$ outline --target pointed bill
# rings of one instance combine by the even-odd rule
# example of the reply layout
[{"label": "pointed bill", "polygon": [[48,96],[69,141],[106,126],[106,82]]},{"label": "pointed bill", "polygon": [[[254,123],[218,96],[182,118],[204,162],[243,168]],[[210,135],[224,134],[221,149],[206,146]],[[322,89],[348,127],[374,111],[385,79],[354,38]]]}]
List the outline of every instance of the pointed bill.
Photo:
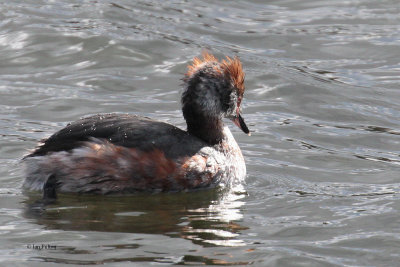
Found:
[{"label": "pointed bill", "polygon": [[250,136],[251,134],[248,128],[240,114],[238,114],[238,115],[232,118],[231,119],[237,127],[239,127],[242,131]]}]

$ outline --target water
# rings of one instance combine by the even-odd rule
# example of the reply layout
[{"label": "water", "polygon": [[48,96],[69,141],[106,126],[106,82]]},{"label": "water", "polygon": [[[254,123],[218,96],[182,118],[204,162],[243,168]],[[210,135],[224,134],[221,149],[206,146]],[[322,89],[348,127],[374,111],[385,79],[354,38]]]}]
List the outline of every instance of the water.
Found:
[{"label": "water", "polygon": [[[51,1],[25,0],[0,3],[0,182],[0,266],[50,266],[57,264],[107,264],[113,266],[165,264],[195,264],[273,266],[398,266],[400,261],[400,75],[400,7],[397,1],[360,0],[356,1],[200,1]],[[254,134],[249,137],[230,124],[246,158],[248,173],[245,184],[229,192],[210,191],[185,194],[146,195],[121,197],[63,196],[46,210],[30,208],[40,194],[23,192],[20,187],[24,178],[20,160],[38,141],[79,117],[102,112],[128,112],[157,118],[184,127],[179,104],[181,78],[192,57],[200,54],[204,48],[219,56],[239,55],[247,73],[243,115]]]}]

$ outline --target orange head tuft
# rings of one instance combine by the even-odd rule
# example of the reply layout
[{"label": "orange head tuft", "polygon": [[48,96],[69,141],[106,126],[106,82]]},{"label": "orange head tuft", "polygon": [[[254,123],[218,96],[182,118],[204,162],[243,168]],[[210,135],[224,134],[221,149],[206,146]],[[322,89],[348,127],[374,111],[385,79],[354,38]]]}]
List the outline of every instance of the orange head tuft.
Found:
[{"label": "orange head tuft", "polygon": [[191,76],[203,63],[210,62],[218,62],[218,59],[216,58],[211,54],[210,54],[206,51],[205,50],[202,54],[202,58],[196,57],[193,58],[193,61],[191,65],[188,65],[188,70],[186,74],[186,76]]},{"label": "orange head tuft", "polygon": [[214,56],[206,51],[202,52],[202,58],[196,57],[193,60],[191,65],[188,65],[188,70],[185,75],[188,77],[195,73],[203,64],[209,62],[213,62],[218,63],[214,68],[215,71],[228,77],[232,80],[233,84],[238,90],[239,96],[243,96],[245,88],[244,85],[244,81],[245,75],[243,71],[242,65],[238,57],[233,58],[227,57],[221,61],[220,61]]},{"label": "orange head tuft", "polygon": [[231,57],[225,57],[227,58],[221,61],[221,66],[224,71],[225,74],[231,77],[232,80],[234,85],[238,90],[238,92],[239,96],[243,96],[245,88],[244,86],[244,82],[245,74],[243,71],[242,66],[242,64],[237,56],[233,59],[229,58]]}]

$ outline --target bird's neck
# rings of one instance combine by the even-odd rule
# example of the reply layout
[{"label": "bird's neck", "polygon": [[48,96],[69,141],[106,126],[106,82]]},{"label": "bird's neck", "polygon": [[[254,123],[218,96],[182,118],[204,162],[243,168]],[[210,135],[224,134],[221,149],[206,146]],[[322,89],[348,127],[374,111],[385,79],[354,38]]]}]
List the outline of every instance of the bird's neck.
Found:
[{"label": "bird's neck", "polygon": [[189,107],[183,109],[184,116],[187,124],[187,131],[191,134],[195,136],[212,145],[216,144],[221,143],[225,135],[223,130],[224,128],[224,124],[221,117],[209,116],[197,112]]}]

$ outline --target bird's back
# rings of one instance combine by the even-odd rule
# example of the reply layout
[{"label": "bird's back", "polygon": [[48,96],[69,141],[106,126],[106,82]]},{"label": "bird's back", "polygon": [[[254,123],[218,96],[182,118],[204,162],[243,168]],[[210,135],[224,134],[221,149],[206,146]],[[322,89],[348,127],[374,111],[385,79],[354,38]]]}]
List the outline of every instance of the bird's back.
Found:
[{"label": "bird's back", "polygon": [[57,178],[58,191],[71,192],[87,192],[104,194],[143,191],[177,191],[195,189],[207,187],[217,184],[222,176],[224,153],[210,146],[205,142],[172,125],[147,118],[128,114],[104,114],[89,117],[79,120],[68,125],[45,140],[36,150],[26,157],[28,175],[24,185],[28,189],[41,190],[50,176]]}]

